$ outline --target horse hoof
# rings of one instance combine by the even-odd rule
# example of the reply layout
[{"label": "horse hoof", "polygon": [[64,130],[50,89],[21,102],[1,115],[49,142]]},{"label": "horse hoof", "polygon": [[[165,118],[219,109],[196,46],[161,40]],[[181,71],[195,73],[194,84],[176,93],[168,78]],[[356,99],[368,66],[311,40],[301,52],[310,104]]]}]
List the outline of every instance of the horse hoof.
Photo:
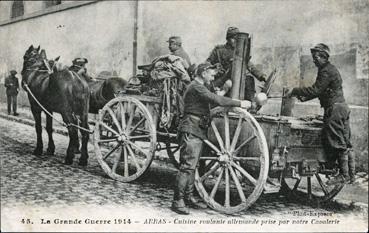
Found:
[{"label": "horse hoof", "polygon": [[66,159],[64,163],[66,165],[72,165],[73,163],[73,159]]},{"label": "horse hoof", "polygon": [[79,166],[83,166],[83,167],[87,166],[88,163],[87,160],[80,160],[78,164]]},{"label": "horse hoof", "polygon": [[36,156],[41,156],[42,154],[42,149],[35,149],[32,154]]},{"label": "horse hoof", "polygon": [[54,153],[55,151],[51,149],[47,149],[46,154],[47,155],[51,155],[49,156],[54,155]]}]

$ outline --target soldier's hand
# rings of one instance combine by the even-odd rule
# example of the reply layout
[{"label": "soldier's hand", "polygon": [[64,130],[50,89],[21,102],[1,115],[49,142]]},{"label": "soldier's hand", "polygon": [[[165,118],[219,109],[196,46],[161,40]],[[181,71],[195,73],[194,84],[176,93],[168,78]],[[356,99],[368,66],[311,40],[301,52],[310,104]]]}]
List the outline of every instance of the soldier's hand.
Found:
[{"label": "soldier's hand", "polygon": [[251,102],[247,100],[242,100],[240,101],[241,103],[241,108],[247,109],[251,108]]},{"label": "soldier's hand", "polygon": [[293,97],[293,89],[289,89],[285,95],[282,97],[289,98]]}]

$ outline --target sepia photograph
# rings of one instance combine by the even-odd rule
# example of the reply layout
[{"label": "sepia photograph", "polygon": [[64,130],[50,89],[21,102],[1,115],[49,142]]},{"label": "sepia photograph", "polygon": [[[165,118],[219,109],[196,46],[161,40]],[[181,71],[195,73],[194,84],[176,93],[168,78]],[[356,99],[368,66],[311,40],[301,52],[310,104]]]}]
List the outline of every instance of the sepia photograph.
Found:
[{"label": "sepia photograph", "polygon": [[1,232],[368,232],[368,178],[369,0],[110,0],[76,1],[70,0],[6,1],[0,0],[0,172]]}]

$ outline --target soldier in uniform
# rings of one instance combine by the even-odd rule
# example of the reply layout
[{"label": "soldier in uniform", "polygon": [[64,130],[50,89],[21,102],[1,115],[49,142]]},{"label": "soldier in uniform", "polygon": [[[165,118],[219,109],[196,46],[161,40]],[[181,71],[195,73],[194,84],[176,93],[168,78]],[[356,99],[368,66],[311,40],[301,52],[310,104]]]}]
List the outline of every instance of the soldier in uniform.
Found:
[{"label": "soldier in uniform", "polygon": [[[213,84],[216,87],[221,87],[226,81],[231,79],[232,68],[233,56],[235,48],[236,42],[235,37],[238,32],[239,34],[239,29],[236,27],[228,27],[226,37],[227,42],[223,45],[217,45],[212,51],[206,60],[212,64],[220,64],[222,72],[216,78]],[[256,93],[255,88],[255,82],[254,78],[258,79],[259,81],[266,82],[266,76],[263,72],[256,68],[254,64],[249,61],[248,66],[248,70],[249,72],[246,77],[245,84],[245,95],[244,99],[252,101]]]},{"label": "soldier in uniform", "polygon": [[182,46],[182,42],[181,37],[177,36],[171,36],[168,40],[169,45],[168,47],[172,55],[178,56],[182,58],[185,62],[186,60],[186,64],[185,68],[188,69],[191,65],[190,57],[189,56],[183,48]]},{"label": "soldier in uniform", "polygon": [[87,69],[85,66],[88,62],[89,61],[85,58],[75,58],[72,62],[72,66],[68,69],[75,72],[81,76],[84,77],[87,82],[95,81],[94,80],[94,78],[87,74]]},{"label": "soldier in uniform", "polygon": [[245,100],[241,101],[232,99],[227,97],[219,96],[209,91],[205,85],[208,84],[214,79],[215,72],[215,66],[208,63],[203,63],[198,66],[195,79],[189,84],[184,96],[184,116],[181,120],[178,130],[179,144],[181,145],[180,154],[180,166],[179,171],[176,177],[174,192],[174,199],[172,205],[172,210],[180,214],[189,214],[189,211],[187,207],[198,208],[206,208],[205,204],[200,202],[194,198],[193,193],[194,188],[195,172],[203,146],[203,140],[207,138],[207,131],[210,115],[210,104],[213,106],[232,106],[246,108],[250,108],[251,102]]},{"label": "soldier in uniform", "polygon": [[11,105],[13,108],[13,112],[14,116],[18,116],[19,115],[17,112],[17,97],[19,90],[19,82],[16,76],[17,72],[15,70],[11,70],[10,72],[10,76],[9,76],[5,79],[5,83],[7,99],[7,106],[8,114],[11,114]]},{"label": "soldier in uniform", "polygon": [[287,97],[296,96],[303,101],[319,98],[321,107],[324,107],[324,115],[323,122],[324,122],[322,139],[326,154],[331,157],[331,163],[338,160],[340,170],[340,174],[327,182],[328,185],[333,185],[339,182],[348,182],[353,183],[355,180],[355,162],[354,155],[351,150],[349,117],[350,115],[350,110],[348,106],[345,102],[342,86],[342,79],[340,74],[336,67],[329,62],[330,48],[321,42],[311,49],[312,57],[314,62],[318,69],[318,73],[315,83],[309,87],[294,88],[287,93]]}]

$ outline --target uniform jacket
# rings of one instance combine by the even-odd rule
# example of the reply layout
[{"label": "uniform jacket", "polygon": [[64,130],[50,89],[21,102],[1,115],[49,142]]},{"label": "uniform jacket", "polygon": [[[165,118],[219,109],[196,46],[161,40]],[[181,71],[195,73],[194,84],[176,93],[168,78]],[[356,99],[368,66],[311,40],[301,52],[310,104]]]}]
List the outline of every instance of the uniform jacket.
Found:
[{"label": "uniform jacket", "polygon": [[[217,45],[212,51],[207,59],[207,61],[211,63],[212,64],[220,63],[225,70],[230,70],[232,67],[234,48],[232,48],[232,46],[227,43],[223,45]],[[262,79],[266,76],[263,72],[256,68],[254,64],[249,61],[248,66],[248,70],[254,77],[260,81],[265,81]]]},{"label": "uniform jacket", "polygon": [[18,93],[19,86],[19,82],[16,76],[9,75],[5,80],[6,94],[9,95],[17,95]]},{"label": "uniform jacket", "polygon": [[178,56],[185,60],[187,62],[187,66],[185,66],[185,67],[187,70],[190,65],[191,67],[191,63],[189,55],[186,53],[182,47],[180,47],[180,48],[172,52],[173,55]]},{"label": "uniform jacket", "polygon": [[178,130],[182,132],[190,133],[202,139],[207,139],[207,125],[203,121],[207,121],[210,116],[210,104],[217,106],[240,106],[240,101],[234,100],[230,98],[219,96],[209,91],[205,86],[195,79],[189,85],[184,95],[184,109],[185,115],[181,121]]},{"label": "uniform jacket", "polygon": [[318,72],[317,77],[315,82],[312,86],[308,87],[295,88],[292,90],[292,94],[300,97],[304,97],[305,102],[307,100],[313,99],[317,97],[319,98],[321,107],[325,108],[331,107],[335,103],[345,103],[342,86],[342,79],[340,74],[336,67],[329,62],[328,62],[322,66],[318,68]]}]

